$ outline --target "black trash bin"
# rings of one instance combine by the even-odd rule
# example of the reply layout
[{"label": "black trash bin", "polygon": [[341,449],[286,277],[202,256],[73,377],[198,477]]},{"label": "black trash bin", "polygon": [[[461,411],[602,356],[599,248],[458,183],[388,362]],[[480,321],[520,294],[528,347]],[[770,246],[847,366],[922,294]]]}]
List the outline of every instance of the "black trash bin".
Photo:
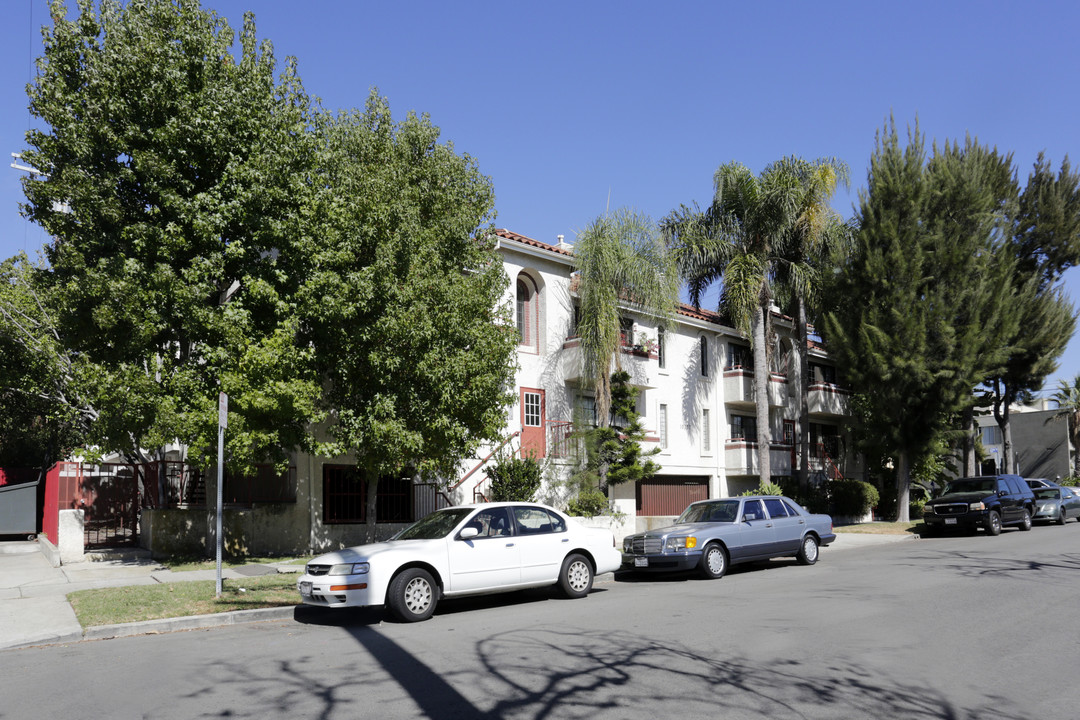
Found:
[{"label": "black trash bin", "polygon": [[38,487],[40,480],[29,482],[0,486],[0,535],[9,535],[26,534],[32,539],[37,531],[37,515]]}]

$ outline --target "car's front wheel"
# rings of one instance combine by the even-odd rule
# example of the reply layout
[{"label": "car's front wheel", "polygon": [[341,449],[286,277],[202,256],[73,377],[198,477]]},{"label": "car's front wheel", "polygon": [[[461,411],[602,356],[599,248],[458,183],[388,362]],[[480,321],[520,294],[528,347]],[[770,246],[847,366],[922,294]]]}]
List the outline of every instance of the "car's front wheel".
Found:
[{"label": "car's front wheel", "polygon": [[988,514],[985,523],[985,527],[987,534],[995,536],[1001,534],[1001,524],[1000,517],[997,511],[991,510]]},{"label": "car's front wheel", "polygon": [[719,579],[725,574],[727,567],[727,559],[725,551],[720,545],[713,543],[706,547],[701,558],[699,567],[704,577],[708,579]]},{"label": "car's front wheel", "polygon": [[1031,530],[1032,526],[1032,515],[1030,511],[1025,508],[1022,512],[1022,519],[1020,525],[1020,530],[1025,531]]},{"label": "car's front wheel", "polygon": [[812,535],[807,535],[804,539],[801,547],[797,555],[797,559],[800,564],[809,565],[816,563],[819,555],[819,549],[817,539]]},{"label": "car's front wheel", "polygon": [[586,596],[591,589],[593,582],[593,570],[591,565],[585,557],[579,554],[571,554],[564,560],[559,577],[559,586],[562,592],[569,598],[581,598]]},{"label": "car's front wheel", "polygon": [[1057,525],[1065,525],[1067,521],[1067,516],[1066,509],[1063,507],[1059,508],[1059,512],[1057,520]]},{"label": "car's front wheel", "polygon": [[401,572],[391,581],[386,601],[393,616],[403,622],[415,622],[428,619],[434,612],[438,599],[438,587],[429,572],[420,568],[410,568]]}]

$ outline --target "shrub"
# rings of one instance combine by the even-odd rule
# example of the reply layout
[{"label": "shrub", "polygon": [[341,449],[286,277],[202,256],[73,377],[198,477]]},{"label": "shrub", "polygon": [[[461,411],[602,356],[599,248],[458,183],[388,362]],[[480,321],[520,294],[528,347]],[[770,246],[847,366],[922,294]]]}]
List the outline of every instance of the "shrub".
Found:
[{"label": "shrub", "polygon": [[785,495],[786,493],[783,488],[779,485],[771,483],[763,483],[757,488],[743,492],[741,496],[764,495]]},{"label": "shrub", "polygon": [[605,513],[609,508],[609,502],[607,496],[599,490],[594,488],[587,488],[580,491],[578,495],[568,502],[567,513],[572,516],[585,517],[594,517]]},{"label": "shrub", "polygon": [[909,507],[909,517],[913,520],[922,518],[924,513],[924,507],[927,499],[918,499],[910,502]]},{"label": "shrub", "polygon": [[485,473],[490,480],[490,501],[533,501],[541,486],[541,468],[539,462],[533,457],[520,458],[513,455],[500,455],[496,460],[495,464],[485,469]]},{"label": "shrub", "polygon": [[879,494],[877,488],[867,482],[851,479],[842,479],[831,482],[829,487],[833,511],[837,515],[853,517],[864,515],[879,502]]}]

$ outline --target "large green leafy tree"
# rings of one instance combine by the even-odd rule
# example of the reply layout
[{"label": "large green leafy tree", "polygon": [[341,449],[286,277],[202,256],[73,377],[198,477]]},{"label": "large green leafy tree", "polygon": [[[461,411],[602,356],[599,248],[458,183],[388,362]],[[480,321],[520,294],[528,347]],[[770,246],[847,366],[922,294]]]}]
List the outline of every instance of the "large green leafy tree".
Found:
[{"label": "large green leafy tree", "polygon": [[83,359],[68,352],[50,313],[33,285],[34,273],[40,269],[29,262],[24,254],[0,263],[0,389],[0,463],[0,467],[47,468],[83,443],[97,414],[87,393],[93,389],[94,372]]},{"label": "large green leafy tree", "polygon": [[96,418],[90,440],[133,457],[176,440],[189,446],[196,462],[207,465],[216,440],[216,400],[219,390],[230,394],[228,446],[233,466],[244,467],[262,458],[282,459],[282,450],[307,442],[306,423],[314,418],[319,388],[309,348],[295,342],[298,326],[292,300],[306,258],[302,251],[312,155],[308,102],[290,59],[278,81],[271,45],[257,42],[253,17],[245,16],[238,54],[233,54],[234,34],[225,20],[201,8],[196,0],[147,0],[125,4],[103,0],[97,13],[91,0],[79,0],[78,16],[68,20],[64,1],[50,4],[54,27],[43,31],[45,51],[29,89],[30,111],[44,123],[44,129],[30,131],[25,159],[43,173],[24,180],[25,214],[55,238],[45,249],[49,265],[36,278],[68,349],[96,366]]},{"label": "large green leafy tree", "polygon": [[705,290],[721,281],[720,310],[734,321],[737,328],[751,339],[754,359],[754,384],[757,424],[757,461],[761,485],[771,482],[770,446],[772,437],[768,401],[769,338],[772,334],[771,306],[775,295],[778,264],[782,263],[784,245],[801,212],[802,184],[791,163],[773,163],[757,176],[740,163],[729,163],[720,167],[714,177],[714,196],[711,205],[703,212],[683,206],[669,215],[663,223],[689,291],[691,302],[698,307]]},{"label": "large green leafy tree", "polygon": [[439,130],[428,117],[412,114],[395,123],[386,100],[373,92],[363,110],[319,117],[315,132],[321,138],[319,228],[311,244],[312,270],[299,295],[308,338],[317,355],[332,414],[331,431],[341,451],[353,453],[366,487],[367,538],[375,537],[377,482],[387,476],[453,477],[463,459],[473,454],[481,443],[496,440],[506,425],[506,407],[511,401],[518,338],[503,297],[508,283],[489,231],[494,199],[492,186],[470,157],[456,154],[452,145],[439,143]]},{"label": "large green leafy tree", "polygon": [[836,307],[825,315],[824,336],[857,396],[861,427],[896,469],[898,518],[907,521],[911,468],[931,452],[970,397],[973,386],[1002,360],[1001,341],[1011,323],[1005,310],[1011,303],[1010,258],[1001,245],[1007,226],[1011,176],[1009,160],[971,141],[937,148],[928,163],[917,126],[903,147],[892,124],[879,136],[869,172],[868,189],[860,195],[859,226],[852,251],[829,290]]},{"label": "large green leafy tree", "polygon": [[[595,390],[598,426],[607,429],[612,413],[612,372],[622,372],[620,336],[624,314],[634,312],[655,319],[659,329],[671,321],[678,299],[678,272],[657,227],[649,217],[627,209],[620,209],[594,219],[579,236],[574,249],[574,262],[577,280],[576,287],[580,305],[577,327],[585,376],[591,379]],[[601,488],[608,483],[606,462],[600,462],[598,469]]]}]

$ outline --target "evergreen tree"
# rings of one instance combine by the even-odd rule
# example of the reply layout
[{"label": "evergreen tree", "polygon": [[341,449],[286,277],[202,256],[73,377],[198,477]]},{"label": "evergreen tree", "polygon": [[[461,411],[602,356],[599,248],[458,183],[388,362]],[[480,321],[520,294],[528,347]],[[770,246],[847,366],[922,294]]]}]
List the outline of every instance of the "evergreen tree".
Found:
[{"label": "evergreen tree", "polygon": [[1000,253],[1003,228],[1007,222],[1009,160],[970,141],[938,148],[928,163],[917,126],[903,148],[892,123],[878,138],[868,178],[868,190],[860,195],[859,226],[852,256],[842,265],[833,290],[837,308],[827,314],[823,332],[832,354],[837,357],[863,409],[863,430],[877,436],[891,458],[896,472],[898,516],[907,521],[911,467],[931,452],[957,412],[963,408],[979,378],[1002,360],[983,339],[987,332],[997,336],[1009,322],[1001,309],[1011,301],[1007,258]]},{"label": "evergreen tree", "polygon": [[1076,315],[1073,306],[1060,287],[1062,272],[1080,263],[1080,175],[1072,171],[1067,156],[1056,176],[1047,160],[1040,153],[1019,201],[1014,228],[1009,247],[1015,259],[1012,284],[1018,321],[1012,332],[1002,341],[1008,348],[1007,360],[988,377],[986,394],[1003,437],[1003,472],[1014,472],[1010,416],[1010,406],[1023,400],[1041,387],[1047,376],[1053,372],[1075,329]]},{"label": "evergreen tree", "polygon": [[645,438],[645,431],[637,410],[638,388],[630,384],[631,377],[626,371],[618,370],[610,376],[611,398],[611,422],[582,432],[586,450],[585,464],[570,482],[575,485],[579,498],[584,496],[586,503],[592,493],[606,494],[607,486],[626,483],[634,483],[651,478],[662,468],[650,458],[661,452],[659,447],[644,452],[640,444]]}]

